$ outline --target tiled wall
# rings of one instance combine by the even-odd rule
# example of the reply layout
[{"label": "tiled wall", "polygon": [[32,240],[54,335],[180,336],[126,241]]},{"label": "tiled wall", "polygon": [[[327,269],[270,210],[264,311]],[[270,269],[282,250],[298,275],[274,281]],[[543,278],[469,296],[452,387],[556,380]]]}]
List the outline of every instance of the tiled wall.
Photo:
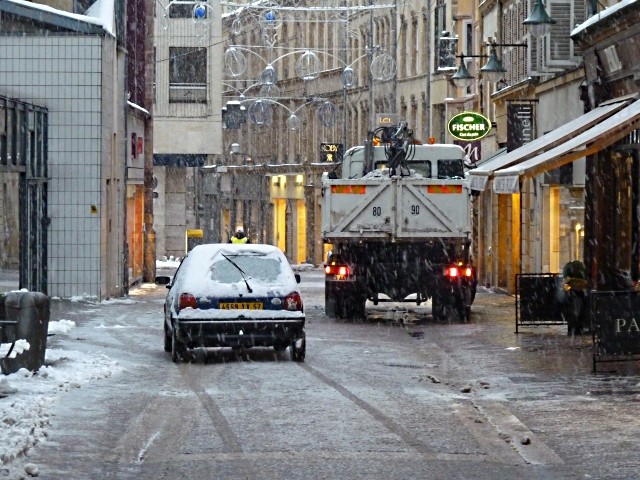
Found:
[{"label": "tiled wall", "polygon": [[[103,278],[101,260],[105,240],[101,233],[108,223],[103,211],[101,199],[104,186],[104,145],[112,140],[104,138],[104,131],[112,131],[112,125],[104,125],[103,80],[103,43],[105,39],[101,37],[20,37],[2,36],[0,40],[0,90],[2,94],[48,108],[49,116],[48,162],[49,166],[49,196],[48,275],[49,295],[65,298],[80,295],[104,297],[110,280]],[[120,223],[116,216],[110,224]],[[110,156],[112,162],[117,155]]]}]

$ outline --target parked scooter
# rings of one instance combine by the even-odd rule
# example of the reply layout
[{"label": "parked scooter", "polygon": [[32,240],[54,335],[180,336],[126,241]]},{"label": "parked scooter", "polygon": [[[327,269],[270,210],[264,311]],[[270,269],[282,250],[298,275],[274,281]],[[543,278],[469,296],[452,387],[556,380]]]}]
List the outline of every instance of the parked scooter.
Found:
[{"label": "parked scooter", "polygon": [[568,325],[568,335],[575,335],[587,332],[589,329],[589,284],[585,266],[581,261],[575,260],[566,264],[563,269],[562,278],[562,286],[564,294],[561,305],[562,314]]}]

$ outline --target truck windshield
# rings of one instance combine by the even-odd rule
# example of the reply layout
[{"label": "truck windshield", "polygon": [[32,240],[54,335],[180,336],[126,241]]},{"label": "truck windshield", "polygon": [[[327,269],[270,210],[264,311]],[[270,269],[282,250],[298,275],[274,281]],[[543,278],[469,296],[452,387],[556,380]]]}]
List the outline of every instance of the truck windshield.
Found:
[{"label": "truck windshield", "polygon": [[438,160],[438,179],[460,179],[464,178],[464,172],[463,161],[460,159],[445,159],[441,160]]},{"label": "truck windshield", "polygon": [[[406,166],[411,170],[415,171],[415,173],[419,174],[426,178],[432,178],[431,165],[431,161],[417,161],[413,160],[406,162]],[[380,161],[375,163],[375,168],[381,170],[388,167],[387,161]]]}]

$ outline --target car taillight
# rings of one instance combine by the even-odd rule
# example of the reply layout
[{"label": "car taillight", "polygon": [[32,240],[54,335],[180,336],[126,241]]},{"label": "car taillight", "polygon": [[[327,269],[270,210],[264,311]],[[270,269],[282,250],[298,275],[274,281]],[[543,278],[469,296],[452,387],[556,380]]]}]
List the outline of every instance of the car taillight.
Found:
[{"label": "car taillight", "polygon": [[334,275],[347,276],[350,274],[350,270],[348,266],[344,265],[338,265],[332,264],[330,265],[325,265],[325,274],[328,275]]},{"label": "car taillight", "polygon": [[299,293],[294,292],[285,297],[284,306],[285,310],[294,311],[303,311],[303,305],[301,297]]},{"label": "car taillight", "polygon": [[182,309],[192,307],[190,308],[196,309],[197,307],[197,302],[195,296],[191,294],[187,293],[181,293],[179,299],[179,309],[182,310]]}]

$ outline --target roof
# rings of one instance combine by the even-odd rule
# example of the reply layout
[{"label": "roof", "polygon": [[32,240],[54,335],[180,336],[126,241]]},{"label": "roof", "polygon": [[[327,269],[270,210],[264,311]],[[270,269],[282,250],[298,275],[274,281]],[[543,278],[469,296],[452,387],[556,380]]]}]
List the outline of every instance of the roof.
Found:
[{"label": "roof", "polygon": [[571,38],[583,34],[585,30],[594,25],[611,17],[628,6],[637,2],[639,0],[622,0],[622,1],[604,9],[596,14],[592,16],[572,30],[570,34]]},{"label": "roof", "polygon": [[530,159],[507,168],[501,169],[494,172],[494,192],[499,193],[517,193],[520,179],[532,177],[540,173],[557,168],[563,165],[605,149],[636,129],[640,128],[640,100],[638,100],[592,127],[552,149],[544,152]]},{"label": "roof", "polygon": [[543,152],[551,149],[563,143],[599,123],[606,118],[628,105],[632,98],[626,97],[602,105],[537,138],[514,150],[496,157],[477,168],[469,171],[470,189],[483,191],[488,178],[492,177],[495,171],[512,166],[529,159]]},{"label": "roof", "polygon": [[56,27],[80,33],[93,34],[100,34],[107,33],[114,36],[114,0],[97,0],[87,11],[85,15],[72,13],[45,5],[23,0],[2,0],[0,4],[0,11],[7,12],[26,19]]}]

